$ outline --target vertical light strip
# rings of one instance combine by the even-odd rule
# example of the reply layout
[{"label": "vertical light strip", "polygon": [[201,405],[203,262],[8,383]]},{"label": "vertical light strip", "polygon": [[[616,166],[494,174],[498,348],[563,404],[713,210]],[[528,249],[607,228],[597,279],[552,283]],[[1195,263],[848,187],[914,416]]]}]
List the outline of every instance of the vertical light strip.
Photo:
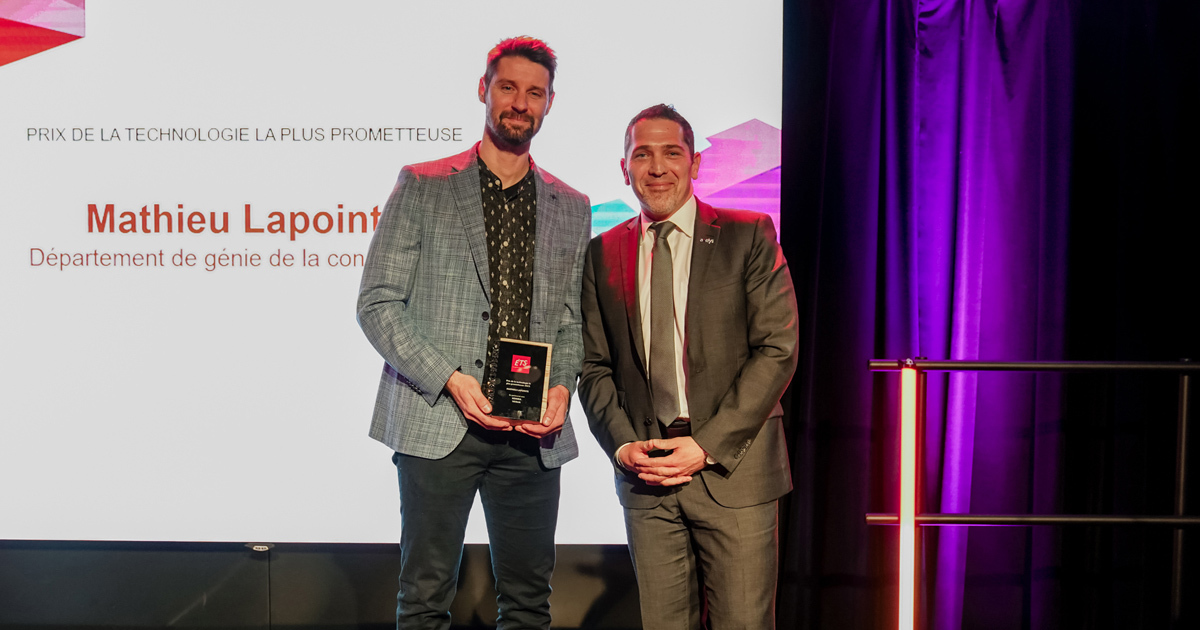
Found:
[{"label": "vertical light strip", "polygon": [[917,370],[910,367],[901,369],[900,424],[900,497],[899,520],[900,533],[899,556],[899,630],[914,630],[916,611],[915,557],[916,527],[915,522],[916,500],[917,403]]}]

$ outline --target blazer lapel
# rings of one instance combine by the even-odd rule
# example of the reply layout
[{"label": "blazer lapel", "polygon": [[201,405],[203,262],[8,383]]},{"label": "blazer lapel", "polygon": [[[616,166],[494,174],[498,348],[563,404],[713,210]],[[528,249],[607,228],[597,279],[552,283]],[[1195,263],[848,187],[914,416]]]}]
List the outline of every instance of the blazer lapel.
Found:
[{"label": "blazer lapel", "polygon": [[454,167],[455,172],[448,177],[457,208],[462,220],[479,280],[489,304],[491,300],[490,289],[490,279],[485,227],[482,206],[479,171],[476,162],[477,151],[473,149],[463,154],[465,161]]},{"label": "blazer lapel", "polygon": [[535,180],[537,191],[536,224],[536,233],[534,254],[533,293],[531,307],[531,325],[540,322],[550,325],[545,316],[549,298],[549,287],[552,283],[551,276],[554,272],[552,260],[556,235],[559,234],[562,214],[557,196],[550,191],[536,165],[531,165],[535,172]]},{"label": "blazer lapel", "polygon": [[[705,307],[705,298],[703,287],[707,286],[706,275],[709,265],[718,246],[721,228],[717,225],[717,215],[711,206],[697,199],[697,209],[692,250],[692,256],[687,304],[688,319]],[[691,329],[690,321],[686,328]]]},{"label": "blazer lapel", "polygon": [[624,302],[634,349],[639,360],[638,364],[645,373],[646,360],[640,315],[639,296],[637,284],[638,250],[640,235],[640,218],[634,217],[625,224],[626,233],[621,235],[619,241],[619,254]]}]

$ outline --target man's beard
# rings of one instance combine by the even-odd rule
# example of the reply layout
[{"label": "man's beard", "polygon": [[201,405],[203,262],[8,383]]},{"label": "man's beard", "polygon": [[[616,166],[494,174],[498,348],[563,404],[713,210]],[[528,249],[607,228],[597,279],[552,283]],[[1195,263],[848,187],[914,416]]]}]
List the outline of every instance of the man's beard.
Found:
[{"label": "man's beard", "polygon": [[659,221],[664,220],[670,217],[683,204],[677,202],[676,198],[670,194],[661,194],[659,195],[649,196],[645,199],[639,199],[640,204],[644,212],[650,216],[652,220]]},{"label": "man's beard", "polygon": [[[492,132],[494,138],[509,146],[519,146],[529,143],[538,130],[531,115],[508,112],[502,112],[497,123],[487,125]],[[529,123],[523,128],[514,128],[505,124],[505,119],[514,118]]]}]

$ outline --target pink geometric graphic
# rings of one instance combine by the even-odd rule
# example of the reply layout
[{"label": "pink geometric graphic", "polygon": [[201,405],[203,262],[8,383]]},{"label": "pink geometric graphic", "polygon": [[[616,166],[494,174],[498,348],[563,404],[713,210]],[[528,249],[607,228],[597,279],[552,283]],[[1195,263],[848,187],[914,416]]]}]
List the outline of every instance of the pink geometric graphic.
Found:
[{"label": "pink geometric graphic", "polygon": [[780,207],[781,130],[755,119],[708,137],[710,147],[701,152],[701,165],[699,177],[693,184],[698,197],[718,206],[759,211],[771,216],[778,234]]},{"label": "pink geometric graphic", "polygon": [[715,206],[758,211],[769,215],[773,219],[777,235],[779,230],[781,169],[777,166],[763,173],[731,185],[725,188],[700,197]]},{"label": "pink geometric graphic", "polygon": [[0,66],[85,37],[85,0],[0,0]]},{"label": "pink geometric graphic", "polygon": [[[706,138],[711,145],[702,151],[699,177],[693,184],[695,193],[700,199],[719,207],[742,209],[763,212],[771,217],[778,236],[780,211],[781,145],[781,130],[756,119],[751,120]],[[594,233],[598,234],[635,215],[637,211],[621,199],[593,205],[592,227]]]}]

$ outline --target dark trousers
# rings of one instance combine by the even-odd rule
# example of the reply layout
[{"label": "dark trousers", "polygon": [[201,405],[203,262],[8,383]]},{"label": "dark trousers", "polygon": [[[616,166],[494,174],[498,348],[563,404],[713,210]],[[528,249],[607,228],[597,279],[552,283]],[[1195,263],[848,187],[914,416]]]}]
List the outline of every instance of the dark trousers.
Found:
[{"label": "dark trousers", "polygon": [[691,482],[665,497],[660,505],[647,509],[625,509],[626,527],[639,588],[643,628],[647,630],[771,630],[775,628],[774,612],[778,564],[777,501],[744,508],[727,508],[716,503],[708,493],[702,480],[695,477]]},{"label": "dark trousers", "polygon": [[449,609],[455,595],[467,520],[477,490],[485,513],[498,603],[498,628],[505,630],[550,628],[549,585],[555,558],[555,536],[559,499],[560,469],[545,469],[539,461],[537,440],[516,432],[492,432],[472,424],[463,441],[444,459],[430,460],[396,453],[392,458],[398,470],[401,504],[401,567],[396,626],[400,629],[449,629]]}]

